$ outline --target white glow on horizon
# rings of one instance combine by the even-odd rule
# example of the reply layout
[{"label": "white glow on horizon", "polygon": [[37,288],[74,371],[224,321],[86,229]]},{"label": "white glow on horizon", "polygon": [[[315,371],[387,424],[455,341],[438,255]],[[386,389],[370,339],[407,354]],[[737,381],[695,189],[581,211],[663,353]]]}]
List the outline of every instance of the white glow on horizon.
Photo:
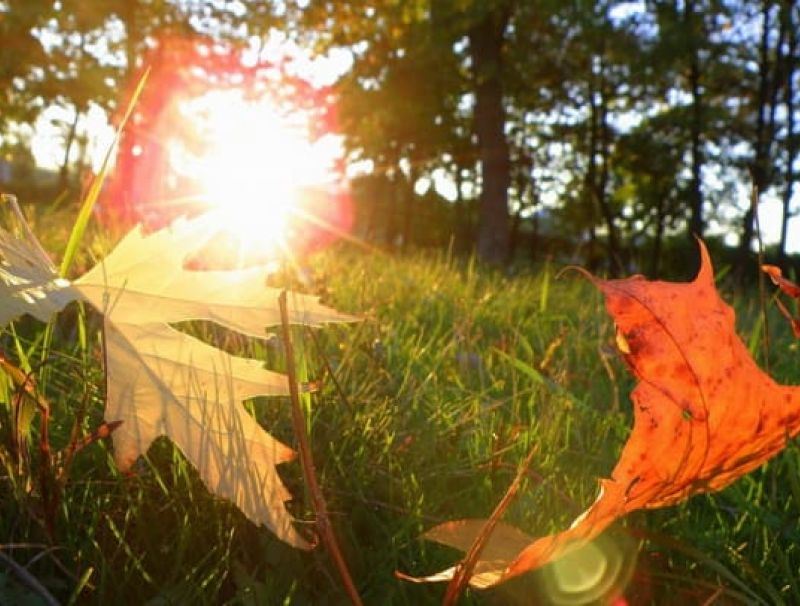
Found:
[{"label": "white glow on horizon", "polygon": [[[55,105],[46,109],[38,118],[31,133],[31,149],[38,167],[55,171],[61,167],[65,150],[65,132],[75,116],[74,109]],[[77,136],[87,138],[87,159],[91,168],[95,173],[99,170],[109,146],[113,143],[114,130],[108,122],[105,112],[98,106],[91,104],[88,110],[80,116],[77,129]],[[71,162],[78,160],[81,146],[75,141],[71,150],[70,157]]]},{"label": "white glow on horizon", "polygon": [[[763,196],[759,205],[758,218],[763,240],[765,245],[773,245],[778,243],[780,238],[781,224],[783,212],[781,200],[774,196]],[[800,217],[791,217],[788,222],[787,231],[787,252],[792,253],[800,252]]]}]

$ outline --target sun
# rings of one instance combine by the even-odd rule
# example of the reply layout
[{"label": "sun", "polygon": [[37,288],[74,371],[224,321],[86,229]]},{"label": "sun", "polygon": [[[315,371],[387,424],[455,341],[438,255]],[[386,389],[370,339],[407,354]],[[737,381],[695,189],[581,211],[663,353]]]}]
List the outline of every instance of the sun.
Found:
[{"label": "sun", "polygon": [[208,93],[183,103],[180,111],[195,132],[188,142],[185,136],[168,147],[170,164],[175,172],[196,183],[199,199],[215,215],[221,229],[234,234],[243,253],[277,256],[287,249],[297,217],[301,213],[304,193],[312,189],[324,187],[335,180],[332,168],[340,151],[337,141],[327,135],[312,141],[308,135],[307,117],[298,112],[289,113],[264,100],[249,100],[241,91],[225,90]]}]

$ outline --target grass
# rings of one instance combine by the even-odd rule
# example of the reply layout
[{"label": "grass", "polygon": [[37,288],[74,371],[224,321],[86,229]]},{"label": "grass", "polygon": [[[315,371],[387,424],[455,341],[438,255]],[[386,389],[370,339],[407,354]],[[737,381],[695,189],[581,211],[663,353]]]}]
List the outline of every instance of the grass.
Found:
[{"label": "grass", "polygon": [[[573,273],[556,280],[549,264],[511,279],[444,254],[397,257],[342,249],[312,259],[302,274],[286,270],[275,283],[318,294],[337,309],[364,315],[363,323],[294,333],[311,375],[323,381],[309,406],[309,428],[318,474],[345,555],[365,604],[437,604],[444,586],[416,585],[394,579],[394,570],[426,575],[455,563],[458,553],[418,539],[423,530],[444,520],[488,516],[513,479],[518,463],[535,443],[539,448],[521,492],[504,519],[536,536],[564,528],[596,495],[596,478],[609,475],[632,422],[628,394],[633,382],[612,352],[613,327],[591,285]],[[252,524],[228,504],[209,495],[195,473],[168,441],[160,439],[131,475],[121,475],[113,465],[109,440],[96,440],[75,455],[49,530],[39,471],[45,459],[37,450],[41,430],[36,415],[31,426],[29,470],[21,474],[5,466],[0,477],[0,553],[14,560],[62,603],[181,604],[346,604],[337,574],[323,550],[296,552]],[[627,597],[631,603],[703,603],[800,603],[800,449],[792,444],[782,455],[719,494],[693,498],[682,506],[633,515],[603,539],[632,574]],[[99,367],[99,318],[71,307],[58,318],[44,366],[36,366],[45,326],[26,318],[2,335],[3,352],[18,361],[18,352],[31,361],[34,376],[46,368],[52,450],[64,452],[75,426],[86,436],[102,422],[104,380]],[[468,604],[527,604],[552,598],[552,573],[545,570],[490,591],[465,595]],[[800,382],[795,345],[778,314],[770,314],[772,370],[778,381]],[[294,445],[288,399],[255,400],[251,409],[268,430],[284,442]],[[756,355],[761,355],[760,303],[753,295],[731,297],[737,306],[740,333]],[[0,565],[0,603],[44,603],[8,567]],[[296,499],[288,505],[303,524],[313,520],[298,463],[281,466],[281,473]],[[62,250],[67,235],[47,226],[60,224],[45,215],[34,229],[50,250]],[[7,459],[13,395],[7,387],[0,409],[0,443]],[[278,348],[249,345],[275,369],[286,364]]]}]

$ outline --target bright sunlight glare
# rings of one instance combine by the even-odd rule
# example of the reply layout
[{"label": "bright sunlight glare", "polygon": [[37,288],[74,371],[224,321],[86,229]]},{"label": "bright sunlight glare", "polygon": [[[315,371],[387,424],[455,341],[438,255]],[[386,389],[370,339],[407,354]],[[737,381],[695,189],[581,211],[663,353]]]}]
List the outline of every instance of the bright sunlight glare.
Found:
[{"label": "bright sunlight glare", "polygon": [[306,119],[300,112],[287,115],[269,102],[248,100],[239,91],[225,90],[212,92],[184,102],[181,112],[196,131],[194,140],[187,141],[185,136],[168,145],[169,161],[174,171],[197,184],[202,199],[219,218],[221,229],[234,234],[243,252],[277,256],[287,246],[295,217],[301,210],[304,193],[334,183],[333,166],[341,151],[338,139],[331,135],[325,135],[314,141],[309,140]]}]

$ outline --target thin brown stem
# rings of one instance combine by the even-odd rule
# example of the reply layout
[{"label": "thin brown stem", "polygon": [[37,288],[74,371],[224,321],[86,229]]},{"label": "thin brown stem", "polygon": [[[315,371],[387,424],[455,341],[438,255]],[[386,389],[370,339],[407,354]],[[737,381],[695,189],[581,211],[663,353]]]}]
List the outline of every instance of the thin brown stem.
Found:
[{"label": "thin brown stem", "polygon": [[50,415],[50,406],[40,399],[36,401],[40,408],[40,438],[39,445],[40,457],[39,470],[40,492],[43,504],[45,527],[50,539],[55,541],[55,527],[59,496],[59,492],[54,482],[52,458],[49,435]]},{"label": "thin brown stem", "polygon": [[[769,326],[767,310],[767,298],[765,290],[765,278],[763,272],[758,272],[758,277],[759,297],[763,322],[763,342],[764,368],[768,373],[770,369],[770,343]],[[758,246],[758,267],[764,266],[764,248],[757,205],[758,205],[759,194],[758,190],[754,187],[752,193],[751,205],[753,209],[756,235]]]},{"label": "thin brown stem", "polygon": [[452,578],[449,583],[441,606],[454,606],[457,602],[466,587],[479,560],[481,554],[498,523],[518,492],[523,479],[534,455],[539,447],[534,446],[520,466],[514,479],[505,494],[496,507],[476,538],[463,560],[457,565]]},{"label": "thin brown stem", "polygon": [[305,481],[309,491],[316,517],[316,524],[322,540],[339,573],[348,597],[354,606],[361,606],[362,602],[340,549],[327,510],[327,505],[319,485],[311,452],[304,415],[301,407],[288,312],[286,290],[279,295],[279,303],[292,410],[294,432],[298,442],[298,448]]}]

